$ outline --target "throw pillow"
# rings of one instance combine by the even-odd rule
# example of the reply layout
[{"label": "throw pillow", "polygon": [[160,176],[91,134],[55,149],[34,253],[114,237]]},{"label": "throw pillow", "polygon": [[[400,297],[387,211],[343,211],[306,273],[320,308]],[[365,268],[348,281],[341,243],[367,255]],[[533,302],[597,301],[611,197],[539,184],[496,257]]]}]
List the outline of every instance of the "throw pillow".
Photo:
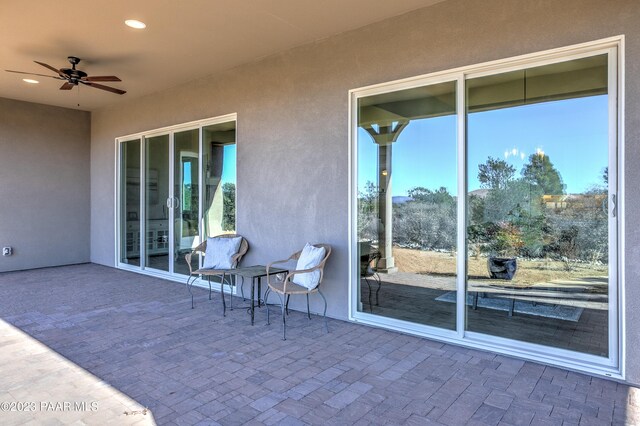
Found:
[{"label": "throw pillow", "polygon": [[232,268],[232,257],[238,253],[242,241],[242,237],[227,238],[219,237],[211,237],[207,239],[207,245],[203,264],[203,268],[208,269],[228,269]]},{"label": "throw pillow", "polygon": [[[318,265],[323,259],[325,255],[325,248],[321,247],[316,247],[308,243],[307,243],[303,249],[296,265],[296,270],[303,270],[312,268]],[[318,286],[320,279],[320,271],[316,269],[316,271],[294,275],[292,281],[297,284],[312,290]]]}]

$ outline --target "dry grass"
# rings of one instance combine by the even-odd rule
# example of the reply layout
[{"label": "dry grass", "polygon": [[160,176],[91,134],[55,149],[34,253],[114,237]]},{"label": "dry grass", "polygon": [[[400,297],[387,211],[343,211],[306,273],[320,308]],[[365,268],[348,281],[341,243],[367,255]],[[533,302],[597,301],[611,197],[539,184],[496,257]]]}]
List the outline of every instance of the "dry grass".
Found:
[{"label": "dry grass", "polygon": [[[487,257],[470,257],[468,264],[468,273],[471,279],[486,280],[497,284],[515,286],[526,286],[538,283],[548,283],[552,281],[561,281],[565,282],[578,281],[591,278],[599,278],[608,277],[607,265],[572,264],[571,271],[564,262],[551,260],[528,260],[518,259],[518,269],[515,277],[512,281],[496,280],[490,280],[487,268]],[[455,275],[456,265],[456,254],[425,251],[394,247],[393,249],[396,266],[403,272],[433,275]]]}]

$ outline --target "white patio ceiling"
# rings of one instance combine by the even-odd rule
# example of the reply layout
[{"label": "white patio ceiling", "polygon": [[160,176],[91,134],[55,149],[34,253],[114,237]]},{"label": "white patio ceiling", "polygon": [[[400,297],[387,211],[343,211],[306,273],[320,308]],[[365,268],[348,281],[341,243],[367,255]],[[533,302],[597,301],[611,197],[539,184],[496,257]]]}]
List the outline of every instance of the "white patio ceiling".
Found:
[{"label": "white patio ceiling", "polygon": [[[83,59],[78,68],[92,75],[116,75],[122,79],[122,83],[103,83],[129,92],[121,96],[84,86],[67,91],[60,91],[61,81],[44,77],[34,77],[41,83],[29,85],[21,80],[28,76],[0,71],[0,97],[86,110],[93,110],[159,91],[292,48],[443,1],[439,0],[214,0],[169,1],[165,0],[98,0],[82,3],[64,3],[49,1],[27,2],[8,0],[0,2],[0,68],[45,74],[51,72],[32,61],[37,60],[58,68],[69,67],[66,56],[76,56]],[[147,30],[134,30],[124,25],[124,19],[137,19],[147,23]]]}]

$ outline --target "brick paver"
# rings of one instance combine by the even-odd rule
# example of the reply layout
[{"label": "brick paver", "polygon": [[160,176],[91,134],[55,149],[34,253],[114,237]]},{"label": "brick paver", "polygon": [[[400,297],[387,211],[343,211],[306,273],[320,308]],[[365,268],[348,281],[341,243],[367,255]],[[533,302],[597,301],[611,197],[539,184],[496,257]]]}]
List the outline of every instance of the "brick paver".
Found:
[{"label": "brick paver", "polygon": [[[393,424],[566,425],[637,424],[640,419],[640,393],[635,389],[615,382],[498,355],[337,320],[329,320],[330,334],[325,333],[323,322],[316,316],[310,322],[305,314],[291,311],[286,342],[281,340],[281,324],[277,321],[266,327],[266,311],[259,308],[253,328],[239,298],[224,318],[219,294],[209,302],[207,291],[196,289],[196,309],[192,310],[185,285],[90,264],[0,274],[0,344],[3,361],[0,370],[0,402],[79,398],[78,392],[106,402],[93,416],[59,413],[57,419],[64,423],[69,419],[88,424],[122,424],[123,407],[149,408],[153,415],[128,417],[124,420],[162,424],[343,425]],[[36,366],[29,344],[39,348],[44,367],[56,372],[49,376]],[[33,413],[35,423],[53,420],[57,414]],[[1,424],[21,423],[7,412],[0,414]],[[55,380],[39,380],[29,375],[32,370]]]}]

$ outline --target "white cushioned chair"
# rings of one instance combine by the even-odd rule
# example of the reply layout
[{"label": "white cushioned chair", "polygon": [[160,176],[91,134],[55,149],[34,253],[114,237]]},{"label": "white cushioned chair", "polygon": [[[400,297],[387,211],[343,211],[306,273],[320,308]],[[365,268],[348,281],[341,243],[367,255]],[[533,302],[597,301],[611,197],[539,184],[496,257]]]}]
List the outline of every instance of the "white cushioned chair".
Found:
[{"label": "white cushioned chair", "polygon": [[[319,287],[322,281],[325,264],[331,253],[331,246],[326,244],[307,244],[304,249],[292,254],[288,259],[276,261],[268,264],[266,268],[268,285],[264,298],[267,309],[267,324],[269,324],[269,306],[267,302],[268,297],[271,292],[276,293],[280,300],[282,310],[283,330],[283,340],[286,340],[286,316],[288,312],[288,303],[291,295],[305,295],[307,300],[307,310],[308,318],[311,319],[309,307],[309,294],[318,293],[324,301],[324,310],[323,315],[327,332],[328,332],[328,323],[326,318],[327,302]],[[287,263],[293,260],[297,261],[296,269],[285,274],[270,274],[269,270],[274,265]]]},{"label": "white cushioned chair", "polygon": [[[185,255],[185,259],[189,267],[190,275],[187,281],[187,287],[191,296],[193,310],[194,306],[194,297],[192,291],[192,287],[194,283],[199,276],[207,277],[209,285],[209,299],[211,300],[212,289],[211,286],[211,277],[220,277],[222,301],[223,303],[223,316],[226,316],[226,304],[224,294],[224,285],[227,284],[230,288],[230,297],[231,309],[233,309],[233,303],[232,288],[235,284],[235,278],[227,272],[231,269],[235,269],[248,250],[249,246],[247,241],[244,237],[234,234],[224,234],[214,237],[208,238],[189,253]],[[203,267],[193,270],[191,263],[193,255],[199,253],[204,256]],[[240,238],[239,244],[232,240]],[[215,248],[212,244],[216,244]],[[209,247],[207,247],[209,241]]]}]

